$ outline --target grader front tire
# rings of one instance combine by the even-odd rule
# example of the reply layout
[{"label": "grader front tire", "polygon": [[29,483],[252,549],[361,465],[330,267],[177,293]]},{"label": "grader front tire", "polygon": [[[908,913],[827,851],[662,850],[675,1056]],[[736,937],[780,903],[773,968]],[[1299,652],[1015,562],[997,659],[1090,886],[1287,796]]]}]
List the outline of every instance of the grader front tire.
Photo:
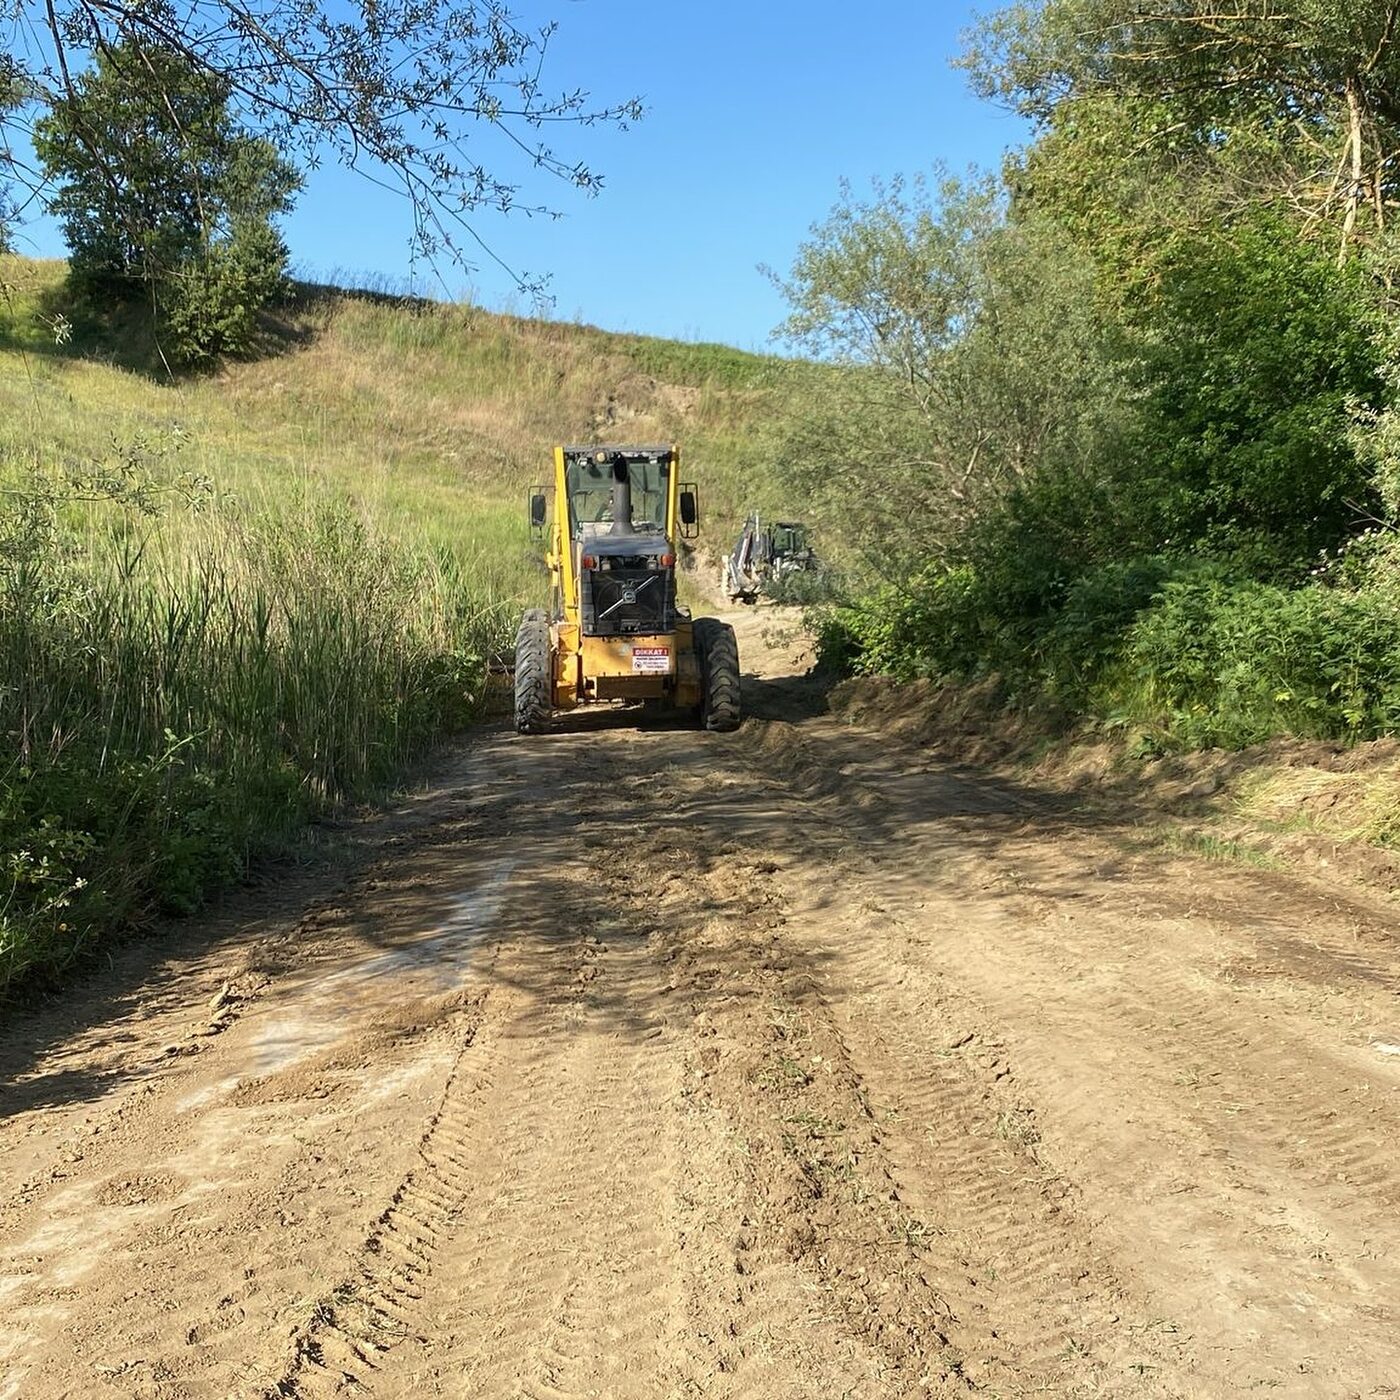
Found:
[{"label": "grader front tire", "polygon": [[741,720],[741,692],[740,669],[736,636],[730,626],[715,619],[701,618],[694,623],[694,636],[702,680],[701,724],[704,729],[714,732],[729,732],[738,728]]}]

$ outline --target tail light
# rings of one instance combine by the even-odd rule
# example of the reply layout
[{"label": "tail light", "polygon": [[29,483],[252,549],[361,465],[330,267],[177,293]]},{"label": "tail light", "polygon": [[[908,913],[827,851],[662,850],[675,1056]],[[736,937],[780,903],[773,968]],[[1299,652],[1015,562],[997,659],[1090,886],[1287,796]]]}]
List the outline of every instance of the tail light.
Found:
[{"label": "tail light", "polygon": [[667,553],[660,556],[658,561],[661,568],[666,568],[675,566],[675,555]]},{"label": "tail light", "polygon": [[585,554],[581,556],[581,567],[585,569],[593,569],[597,567],[597,560],[596,556]]}]

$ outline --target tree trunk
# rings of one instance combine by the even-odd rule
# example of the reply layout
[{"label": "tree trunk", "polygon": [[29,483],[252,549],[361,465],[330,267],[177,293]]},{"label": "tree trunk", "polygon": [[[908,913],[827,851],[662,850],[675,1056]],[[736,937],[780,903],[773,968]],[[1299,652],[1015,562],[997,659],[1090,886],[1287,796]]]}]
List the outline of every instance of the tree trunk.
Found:
[{"label": "tree trunk", "polygon": [[1346,209],[1338,258],[1338,266],[1344,266],[1353,236],[1365,185],[1364,164],[1364,127],[1365,105],[1359,78],[1355,75],[1348,75],[1345,86],[1348,115],[1348,137],[1351,171],[1351,177],[1347,192]]}]

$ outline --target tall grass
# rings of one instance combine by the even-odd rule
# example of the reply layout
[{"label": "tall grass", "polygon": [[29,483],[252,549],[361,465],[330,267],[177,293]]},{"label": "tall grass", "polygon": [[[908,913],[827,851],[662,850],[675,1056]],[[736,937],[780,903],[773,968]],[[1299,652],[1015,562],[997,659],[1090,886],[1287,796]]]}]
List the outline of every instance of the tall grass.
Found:
[{"label": "tall grass", "polygon": [[482,699],[489,658],[510,626],[511,602],[483,594],[462,561],[446,551],[411,548],[378,533],[348,506],[323,506],[253,519],[231,511],[173,533],[164,521],[135,530],[121,517],[103,519],[84,537],[71,524],[18,531],[13,496],[9,509],[11,550],[0,570],[0,729],[10,740],[8,766],[0,769],[0,990],[33,972],[62,970],[97,936],[161,913],[191,911],[214,889],[236,877],[252,857],[284,842],[307,820],[377,791],[432,740],[470,721]]},{"label": "tall grass", "polygon": [[[129,324],[86,324],[65,302],[63,265],[0,255],[0,742],[0,988],[60,970],[111,929],[194,907],[262,850],[284,843],[309,819],[377,791],[430,742],[470,719],[481,696],[488,653],[505,642],[522,599],[542,591],[544,574],[523,522],[526,489],[550,472],[550,446],[558,440],[679,440],[706,504],[707,542],[726,552],[758,485],[756,433],[781,397],[773,362],[712,346],[684,346],[388,295],[305,288],[270,327],[263,357],[174,382],[160,371]],[[205,483],[205,515],[174,508],[148,518],[140,483],[175,474]],[[75,506],[61,498],[75,480],[124,503]]]}]

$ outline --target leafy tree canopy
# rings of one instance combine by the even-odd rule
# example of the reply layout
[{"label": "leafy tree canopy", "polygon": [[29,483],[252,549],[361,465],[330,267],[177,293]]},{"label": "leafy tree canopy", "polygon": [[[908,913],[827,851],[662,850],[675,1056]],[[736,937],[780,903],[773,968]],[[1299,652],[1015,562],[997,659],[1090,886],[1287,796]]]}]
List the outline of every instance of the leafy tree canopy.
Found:
[{"label": "leafy tree canopy", "polygon": [[[534,208],[512,172],[539,169],[587,191],[599,186],[598,173],[558,152],[544,134],[562,123],[626,123],[641,114],[637,100],[595,105],[584,90],[550,87],[544,61],[555,26],[519,22],[501,0],[111,0],[18,0],[10,9],[15,37],[0,68],[0,83],[24,94],[24,104],[11,120],[23,126],[78,95],[84,70],[111,51],[178,55],[190,69],[215,81],[243,122],[287,159],[307,167],[332,158],[406,195],[413,211],[415,252],[466,256],[473,249],[472,214],[484,209]],[[37,188],[38,174],[15,166],[15,175]]]},{"label": "leafy tree canopy", "polygon": [[[1400,5],[1393,0],[1045,0],[1001,9],[973,32],[964,62],[981,94],[1004,101],[1040,124],[1044,138],[1027,161],[1028,184],[1035,197],[1068,210],[1084,224],[1122,219],[1125,195],[1152,208],[1151,190],[1167,179],[1171,198],[1207,174],[1215,197],[1209,214],[1267,201],[1288,210],[1311,229],[1330,228],[1343,258],[1362,233],[1383,231],[1393,199],[1400,142]],[[1104,196],[1095,196],[1095,178],[1103,180]]]},{"label": "leafy tree canopy", "polygon": [[1224,235],[1204,235],[1176,246],[1164,266],[1159,299],[1142,339],[1138,372],[1145,391],[1135,470],[1137,493],[1150,504],[1157,550],[1203,541],[1221,553],[1254,548],[1265,539],[1275,560],[1303,560],[1343,539],[1359,518],[1379,508],[1367,470],[1357,459],[1349,428],[1357,406],[1382,401],[1383,320],[1356,264],[1338,269],[1329,253],[1296,237],[1276,218],[1261,215]]},{"label": "leafy tree canopy", "polygon": [[163,282],[192,260],[268,227],[274,217],[287,211],[299,178],[267,140],[240,129],[229,110],[230,86],[224,78],[197,67],[180,53],[126,44],[105,51],[36,125],[33,145],[54,190],[47,203],[62,221],[75,279],[86,286],[117,289],[130,284]]},{"label": "leafy tree canopy", "polygon": [[966,524],[1034,469],[1094,459],[1123,412],[1109,325],[1099,313],[1092,267],[1059,231],[1041,220],[1007,221],[1004,200],[993,179],[877,183],[869,199],[857,199],[849,189],[801,247],[789,278],[775,280],[793,309],[780,331],[792,342],[845,371],[824,381],[822,394],[794,424],[782,454],[784,473],[795,489],[842,521],[847,544],[875,571],[892,574],[928,558],[955,559]]}]

